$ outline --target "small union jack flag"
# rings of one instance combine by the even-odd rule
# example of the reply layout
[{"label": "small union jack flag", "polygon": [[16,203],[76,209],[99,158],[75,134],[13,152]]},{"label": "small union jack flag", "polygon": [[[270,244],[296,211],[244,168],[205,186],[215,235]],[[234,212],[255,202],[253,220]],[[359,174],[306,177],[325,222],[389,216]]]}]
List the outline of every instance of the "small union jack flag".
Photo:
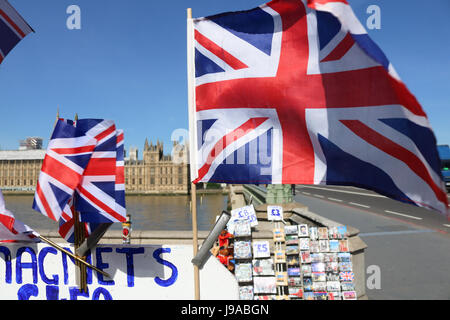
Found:
[{"label": "small union jack flag", "polygon": [[340,281],[343,282],[352,282],[354,279],[354,273],[352,272],[340,272],[339,277],[340,275]]},{"label": "small union jack flag", "polygon": [[49,142],[37,185],[33,205],[33,209],[58,222],[65,207],[74,193],[74,191],[80,183],[87,166],[98,141],[80,128],[74,126],[72,122],[58,119],[51,138]]},{"label": "small union jack flag", "polygon": [[0,189],[0,242],[7,242],[26,241],[39,242],[38,234],[33,230],[23,223],[15,218],[12,212],[6,209],[5,203],[2,192]]}]

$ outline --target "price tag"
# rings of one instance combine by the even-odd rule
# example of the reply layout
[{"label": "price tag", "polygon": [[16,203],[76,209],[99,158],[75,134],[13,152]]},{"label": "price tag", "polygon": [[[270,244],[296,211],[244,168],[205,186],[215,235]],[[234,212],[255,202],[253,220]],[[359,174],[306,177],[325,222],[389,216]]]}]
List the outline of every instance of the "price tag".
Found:
[{"label": "price tag", "polygon": [[283,208],[280,206],[267,206],[267,216],[269,221],[282,221],[283,219]]},{"label": "price tag", "polygon": [[270,252],[269,241],[253,241],[253,256],[256,258],[270,258]]},{"label": "price tag", "polygon": [[248,205],[250,206],[240,207],[242,208],[233,209],[231,212],[231,219],[229,219],[234,221],[238,220],[248,220],[250,223],[251,227],[258,225],[258,223],[255,210],[254,209],[253,205]]}]

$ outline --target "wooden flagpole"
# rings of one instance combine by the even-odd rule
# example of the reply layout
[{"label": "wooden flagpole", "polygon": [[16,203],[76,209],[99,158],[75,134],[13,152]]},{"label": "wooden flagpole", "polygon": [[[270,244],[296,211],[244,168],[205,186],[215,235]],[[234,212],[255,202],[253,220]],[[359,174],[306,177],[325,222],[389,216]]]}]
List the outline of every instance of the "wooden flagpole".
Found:
[{"label": "wooden flagpole", "polygon": [[[194,100],[194,89],[195,91],[193,80],[194,80],[193,65],[193,41],[192,34],[193,36],[192,23],[192,9],[187,7],[187,55],[188,63],[187,61],[188,89],[188,103],[189,113],[192,117],[192,112],[194,112],[195,101]],[[197,256],[198,248],[198,240],[197,217],[196,187],[196,186],[192,181],[191,184],[191,205],[192,221],[193,243],[193,257]],[[199,269],[197,265],[193,264],[194,272],[194,288],[195,300],[200,300],[200,280]],[[194,145],[190,145],[190,152],[193,152]],[[194,128],[190,128],[191,131]],[[191,166],[193,165],[191,162]]]},{"label": "wooden flagpole", "polygon": [[[80,213],[75,209],[73,215],[74,225],[74,251],[76,252],[85,239],[85,235],[84,224],[80,220]],[[76,263],[78,269],[76,274],[76,278],[79,283],[80,291],[87,292],[87,282],[86,265],[82,263],[77,258]],[[76,209],[75,195],[74,193],[73,203],[74,207]],[[85,262],[86,257],[84,256],[79,258]],[[77,121],[79,116],[76,114],[74,120]]]}]

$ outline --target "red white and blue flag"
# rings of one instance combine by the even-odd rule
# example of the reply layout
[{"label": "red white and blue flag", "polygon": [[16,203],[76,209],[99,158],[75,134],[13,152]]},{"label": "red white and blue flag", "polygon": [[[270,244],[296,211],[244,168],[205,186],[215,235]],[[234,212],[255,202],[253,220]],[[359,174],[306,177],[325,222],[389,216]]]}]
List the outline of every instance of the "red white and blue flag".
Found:
[{"label": "red white and blue flag", "polygon": [[75,190],[80,183],[97,143],[97,140],[78,127],[74,126],[72,121],[59,119],[56,124],[51,138],[49,142],[37,184],[35,194],[33,205],[33,209],[58,222],[66,206],[73,195]]},{"label": "red white and blue flag", "polygon": [[0,242],[8,242],[25,241],[38,242],[41,240],[37,237],[40,235],[20,221],[16,219],[13,213],[7,209],[5,203],[3,195],[0,189]]},{"label": "red white and blue flag", "polygon": [[190,98],[193,106],[190,110],[191,177],[194,182],[313,184],[353,185],[372,190],[394,199],[447,213],[448,202],[441,174],[435,138],[426,115],[416,98],[409,92],[382,51],[371,39],[345,0],[275,0],[251,10],[219,14],[213,16],[188,20],[188,40],[191,45],[189,69],[195,79],[195,89]]},{"label": "red white and blue flag", "polygon": [[124,222],[126,219],[125,196],[125,191],[123,177],[123,130],[117,130],[113,121],[100,119],[81,119],[76,122],[76,126],[97,140],[97,144],[84,174],[80,184],[76,190],[75,203],[76,210],[80,212],[81,216],[81,221],[95,223],[105,223]]},{"label": "red white and blue flag", "polygon": [[14,8],[10,5],[8,1],[4,0],[0,0],[0,64],[9,52],[28,34],[34,30],[30,27],[27,23]]},{"label": "red white and blue flag", "polygon": [[347,272],[340,272],[339,277],[341,282],[352,282],[354,279],[354,274],[353,272],[349,272],[345,271]]}]

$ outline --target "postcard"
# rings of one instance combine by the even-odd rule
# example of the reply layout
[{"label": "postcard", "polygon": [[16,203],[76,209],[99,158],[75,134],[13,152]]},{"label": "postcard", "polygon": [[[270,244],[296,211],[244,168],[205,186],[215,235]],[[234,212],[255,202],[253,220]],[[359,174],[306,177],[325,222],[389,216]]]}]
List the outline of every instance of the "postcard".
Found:
[{"label": "postcard", "polygon": [[310,252],[308,251],[301,251],[300,254],[300,256],[302,264],[308,263],[312,263],[311,262]]},{"label": "postcard", "polygon": [[304,250],[309,251],[310,249],[310,240],[307,238],[300,238],[299,240],[300,246],[300,250]]},{"label": "postcard", "polygon": [[313,291],[317,292],[321,292],[326,291],[327,286],[325,285],[328,284],[324,281],[320,281],[322,282],[313,282],[312,287]]},{"label": "postcard", "polygon": [[300,267],[292,267],[287,269],[288,276],[300,276]]},{"label": "postcard", "polygon": [[298,236],[301,237],[309,237],[308,226],[306,224],[302,224],[298,226]]},{"label": "postcard", "polygon": [[303,285],[304,291],[312,291],[312,278],[307,277],[303,277]]},{"label": "postcard", "polygon": [[288,225],[284,226],[284,233],[287,235],[297,235],[298,233],[298,226],[296,225]]},{"label": "postcard", "polygon": [[329,244],[329,240],[319,240],[319,248],[320,252],[328,252],[330,251]]},{"label": "postcard", "polygon": [[304,277],[311,277],[312,269],[310,264],[302,264],[301,267],[302,273]]},{"label": "postcard", "polygon": [[329,251],[332,252],[338,252],[339,250],[339,240],[329,240]]},{"label": "postcard", "polygon": [[324,239],[328,240],[328,228],[326,227],[319,227],[318,230],[318,239],[320,240],[324,240]]},{"label": "postcard", "polygon": [[289,287],[288,290],[290,299],[291,298],[299,299],[303,298],[303,291],[301,287]]},{"label": "postcard", "polygon": [[341,285],[339,281],[327,281],[326,284],[326,291],[340,291]]},{"label": "postcard", "polygon": [[312,272],[311,277],[314,282],[319,282],[326,281],[326,273],[324,272]]},{"label": "postcard", "polygon": [[311,227],[310,229],[309,227],[309,231],[310,239],[313,240],[317,240],[318,238],[318,231],[317,227]]},{"label": "postcard", "polygon": [[299,253],[299,249],[298,245],[290,245],[286,246],[286,251],[285,249],[286,255],[298,255]]},{"label": "postcard", "polygon": [[348,240],[339,240],[339,251],[342,252],[348,252],[349,250]]},{"label": "postcard", "polygon": [[324,254],[322,253],[311,253],[310,255],[311,259],[311,263],[325,262],[324,261]]},{"label": "postcard", "polygon": [[348,237],[348,235],[347,226],[339,226],[337,227],[338,235],[339,239],[343,239]]},{"label": "postcard", "polygon": [[311,268],[312,272],[325,272],[325,263],[321,262],[317,263],[313,263],[311,264]]},{"label": "postcard", "polygon": [[312,252],[316,252],[316,253],[320,252],[320,250],[319,241],[317,240],[310,240],[310,244],[309,242],[310,249],[308,249]]},{"label": "postcard", "polygon": [[234,222],[234,233],[235,237],[242,237],[251,236],[251,224],[249,220],[238,220]]}]

